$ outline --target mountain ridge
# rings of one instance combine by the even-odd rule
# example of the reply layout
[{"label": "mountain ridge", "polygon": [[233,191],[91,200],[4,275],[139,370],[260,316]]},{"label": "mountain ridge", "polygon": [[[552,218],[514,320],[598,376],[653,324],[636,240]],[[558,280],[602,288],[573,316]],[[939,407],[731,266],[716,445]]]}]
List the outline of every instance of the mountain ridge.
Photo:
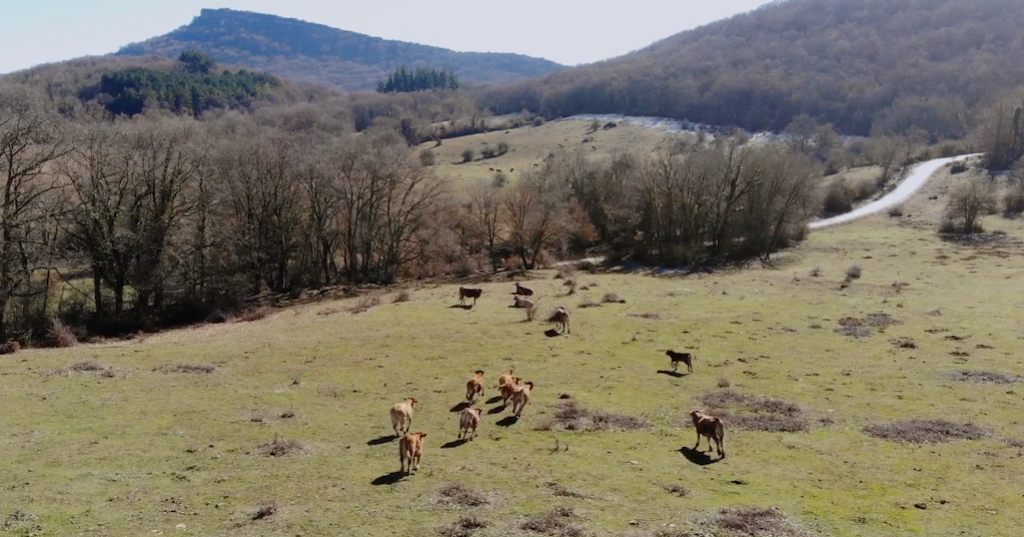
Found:
[{"label": "mountain ridge", "polygon": [[121,47],[114,56],[139,56],[156,55],[174,57],[188,49],[198,50],[215,58],[218,62],[266,71],[292,80],[316,82],[347,90],[370,90],[400,65],[426,65],[454,70],[463,82],[481,84],[504,83],[548,74],[567,68],[549,60],[511,53],[481,52],[460,52],[433,46],[381,38],[293,18],[225,8],[213,9],[204,8],[191,22],[167,34]]}]

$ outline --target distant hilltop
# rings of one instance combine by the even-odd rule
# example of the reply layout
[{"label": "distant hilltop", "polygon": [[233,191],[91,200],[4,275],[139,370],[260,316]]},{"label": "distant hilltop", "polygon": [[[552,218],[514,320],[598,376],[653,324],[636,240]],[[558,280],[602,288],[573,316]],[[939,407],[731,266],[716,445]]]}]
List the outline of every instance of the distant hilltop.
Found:
[{"label": "distant hilltop", "polygon": [[315,82],[348,90],[370,89],[401,65],[426,65],[453,70],[462,82],[473,84],[504,83],[548,74],[567,68],[550,60],[509,53],[459,52],[437,47],[379,38],[291,18],[229,9],[203,9],[192,22],[165,35],[124,46],[115,54],[119,56],[137,56],[158,55],[176,58],[183,50],[196,49],[223,63],[269,72],[288,79]]}]

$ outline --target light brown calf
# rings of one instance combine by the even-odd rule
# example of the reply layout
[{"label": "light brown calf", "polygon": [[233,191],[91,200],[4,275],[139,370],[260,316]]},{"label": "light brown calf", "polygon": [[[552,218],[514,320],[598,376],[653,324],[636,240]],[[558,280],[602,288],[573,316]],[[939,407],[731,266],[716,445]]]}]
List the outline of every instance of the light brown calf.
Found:
[{"label": "light brown calf", "polygon": [[524,385],[516,387],[512,396],[514,417],[518,418],[525,407],[530,401],[531,393],[534,386],[533,382],[526,382]]},{"label": "light brown calf", "polygon": [[720,418],[709,415],[700,410],[695,410],[690,413],[697,433],[697,443],[693,449],[695,450],[699,447],[700,441],[702,436],[708,438],[709,452],[714,452],[714,446],[710,445],[713,439],[721,459],[725,457],[723,445],[724,443],[724,421]]},{"label": "light brown calf", "polygon": [[504,385],[510,383],[514,383],[513,371],[514,370],[510,369],[499,377],[497,387],[500,388]]},{"label": "light brown calf", "polygon": [[417,403],[416,398],[409,398],[402,402],[396,404],[391,408],[390,413],[392,425],[395,432],[395,437],[400,437],[408,433],[410,428],[414,409]]},{"label": "light brown calf", "polygon": [[481,418],[481,409],[477,408],[467,408],[462,411],[460,418],[460,430],[458,438],[462,439],[466,436],[470,441],[477,435],[477,431]]},{"label": "light brown calf", "polygon": [[535,303],[531,300],[523,297],[519,295],[514,295],[514,303],[512,307],[515,308],[530,309],[534,307]]},{"label": "light brown calf", "polygon": [[519,387],[519,383],[523,379],[519,378],[515,378],[510,381],[502,385],[499,390],[503,401],[503,406],[508,406],[509,401],[512,400],[515,390]]},{"label": "light brown calf", "polygon": [[401,438],[399,445],[401,463],[402,467],[401,471],[407,475],[416,472],[418,468],[422,454],[423,440],[427,435],[421,432],[408,434]]},{"label": "light brown calf", "polygon": [[482,397],[484,393],[484,381],[483,379],[484,371],[480,370],[477,370],[474,377],[467,382],[467,386],[466,399],[471,403],[475,402],[475,399],[477,395]]}]

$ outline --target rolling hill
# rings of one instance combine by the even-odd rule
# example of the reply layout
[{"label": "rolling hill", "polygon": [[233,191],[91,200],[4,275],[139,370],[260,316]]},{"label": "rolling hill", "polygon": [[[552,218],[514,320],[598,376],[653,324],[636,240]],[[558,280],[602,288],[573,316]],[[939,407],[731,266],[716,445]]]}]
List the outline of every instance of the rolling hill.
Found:
[{"label": "rolling hill", "polygon": [[507,53],[458,52],[441,48],[374,37],[290,18],[228,9],[204,9],[191,23],[165,35],[122,47],[116,54],[120,56],[137,56],[156,55],[176,57],[184,50],[195,49],[210,55],[220,62],[265,71],[290,79],[316,82],[348,90],[370,89],[400,65],[426,65],[453,69],[464,83],[501,83],[540,76],[563,69],[559,64],[543,59]]},{"label": "rolling hill", "polygon": [[850,134],[867,134],[872,131],[902,132],[918,126],[938,137],[959,138],[969,130],[970,110],[1004,90],[1024,84],[1024,42],[1018,29],[1024,26],[1024,2],[1013,0],[789,0],[773,2],[756,10],[669,37],[646,48],[618,58],[495,89],[482,98],[481,105],[501,114],[525,109],[554,117],[585,113],[612,113],[669,117],[711,124],[740,126],[752,130],[781,130],[797,115],[807,114]]}]

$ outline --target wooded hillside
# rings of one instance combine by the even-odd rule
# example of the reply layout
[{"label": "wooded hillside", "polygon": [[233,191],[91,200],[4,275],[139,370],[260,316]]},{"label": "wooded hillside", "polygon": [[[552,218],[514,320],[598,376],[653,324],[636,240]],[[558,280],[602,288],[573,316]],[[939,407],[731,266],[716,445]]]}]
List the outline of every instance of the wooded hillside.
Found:
[{"label": "wooded hillside", "polygon": [[663,116],[719,125],[736,125],[752,130],[782,130],[796,115],[805,114],[835,125],[842,133],[905,132],[916,125],[938,137],[960,137],[968,131],[968,111],[1001,90],[1024,84],[1024,39],[1019,29],[1024,25],[1024,3],[1016,0],[787,0],[671,37],[622,57],[490,91],[480,103],[499,114],[526,109],[555,117],[583,113],[611,113]]}]

